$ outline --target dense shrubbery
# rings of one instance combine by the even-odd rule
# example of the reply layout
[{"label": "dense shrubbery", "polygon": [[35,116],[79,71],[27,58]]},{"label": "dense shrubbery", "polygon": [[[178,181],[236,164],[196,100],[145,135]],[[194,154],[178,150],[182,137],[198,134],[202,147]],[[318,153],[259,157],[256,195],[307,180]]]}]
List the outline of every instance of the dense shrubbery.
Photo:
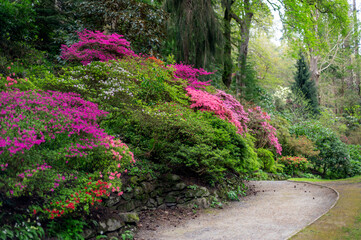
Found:
[{"label": "dense shrubbery", "polygon": [[293,176],[302,172],[306,172],[309,166],[307,159],[303,157],[298,157],[284,156],[278,159],[278,163],[284,165],[283,172],[291,176]]},{"label": "dense shrubbery", "polygon": [[216,179],[222,176],[229,171],[237,173],[249,172],[258,168],[258,165],[255,152],[249,142],[237,133],[237,129],[223,120],[218,118],[207,112],[195,112],[188,108],[175,103],[164,103],[152,108],[139,109],[119,118],[117,122],[114,122],[113,129],[117,129],[122,137],[133,146],[137,156],[146,158],[156,162],[164,163],[176,171],[188,175],[199,175]]},{"label": "dense shrubbery", "polygon": [[[0,92],[0,124],[1,128],[0,147],[0,164],[1,168],[0,183],[0,190],[1,200],[4,196],[16,202],[19,197],[30,196],[34,200],[22,203],[31,210],[32,215],[39,215],[43,218],[53,218],[72,213],[84,211],[88,212],[89,208],[113,192],[121,194],[121,183],[120,176],[134,161],[133,155],[125,144],[108,135],[97,125],[97,121],[105,116],[106,112],[99,110],[96,104],[81,99],[78,95],[56,92],[30,91],[24,92],[16,91]],[[3,207],[7,207],[6,202],[12,203],[6,200]]]},{"label": "dense shrubbery", "polygon": [[319,122],[315,121],[309,122],[311,121],[300,124],[297,124],[291,127],[290,132],[298,137],[299,136],[305,136],[314,142],[318,151],[320,152],[318,155],[310,157],[309,160],[313,163],[315,168],[320,171],[326,176],[333,178],[337,178],[346,177],[351,175],[350,160],[350,155],[346,144],[341,141],[333,131],[329,129],[322,126]]}]

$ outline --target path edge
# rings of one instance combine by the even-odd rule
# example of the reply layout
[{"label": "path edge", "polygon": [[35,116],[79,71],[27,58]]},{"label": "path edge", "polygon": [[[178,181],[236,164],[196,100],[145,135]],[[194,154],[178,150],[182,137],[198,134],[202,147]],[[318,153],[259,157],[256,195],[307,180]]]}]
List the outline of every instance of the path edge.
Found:
[{"label": "path edge", "polygon": [[335,189],[329,186],[324,185],[312,182],[303,181],[299,181],[287,180],[288,182],[297,183],[304,183],[317,186],[320,187],[325,187],[331,190],[336,193],[337,196],[335,202],[331,205],[332,206],[328,209],[322,214],[314,220],[309,223],[304,227],[298,230],[297,230],[290,235],[290,236],[285,239],[288,240],[299,233],[300,232],[314,223],[322,217],[327,213],[336,205],[338,201],[340,196],[339,192]]}]

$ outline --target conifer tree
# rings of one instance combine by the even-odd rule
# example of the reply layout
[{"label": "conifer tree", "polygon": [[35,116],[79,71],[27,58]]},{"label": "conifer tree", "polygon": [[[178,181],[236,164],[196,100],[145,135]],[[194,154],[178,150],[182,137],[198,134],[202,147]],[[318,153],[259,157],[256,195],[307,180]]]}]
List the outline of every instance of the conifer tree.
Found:
[{"label": "conifer tree", "polygon": [[315,82],[310,79],[311,75],[310,70],[309,72],[309,67],[305,61],[304,55],[300,53],[300,56],[296,64],[297,71],[295,75],[295,81],[292,87],[292,90],[296,95],[301,94],[305,99],[309,101],[309,104],[314,113],[318,113],[318,109],[317,90],[315,83]]}]

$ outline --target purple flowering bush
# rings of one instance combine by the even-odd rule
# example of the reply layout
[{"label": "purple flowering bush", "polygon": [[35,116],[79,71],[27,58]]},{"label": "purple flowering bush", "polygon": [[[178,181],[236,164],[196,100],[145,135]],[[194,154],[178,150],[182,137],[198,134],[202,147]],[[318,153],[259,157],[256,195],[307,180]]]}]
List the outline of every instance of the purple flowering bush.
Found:
[{"label": "purple flowering bush", "polygon": [[88,211],[91,206],[102,201],[101,197],[109,196],[111,192],[122,194],[120,177],[123,172],[134,163],[134,157],[126,145],[110,136],[99,127],[98,123],[107,113],[99,109],[97,105],[84,100],[78,94],[49,91],[15,91],[0,92],[0,172],[0,195],[6,195],[9,199],[14,199],[24,196],[31,196],[38,200],[27,204],[32,214],[52,218],[59,217],[66,214],[82,210]]}]

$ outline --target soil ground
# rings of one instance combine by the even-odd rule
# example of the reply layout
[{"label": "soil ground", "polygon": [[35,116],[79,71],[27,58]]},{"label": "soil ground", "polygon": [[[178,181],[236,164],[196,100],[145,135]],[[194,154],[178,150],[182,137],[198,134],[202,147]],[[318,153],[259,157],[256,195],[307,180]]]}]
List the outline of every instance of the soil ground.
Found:
[{"label": "soil ground", "polygon": [[135,239],[140,240],[205,240],[238,239],[265,239],[269,240],[276,239],[286,239],[328,211],[335,202],[337,198],[337,194],[331,189],[306,183],[298,183],[283,181],[259,181],[255,182],[249,182],[250,186],[254,188],[254,192],[240,201],[231,203],[223,209],[211,209],[200,211],[195,213],[190,210],[184,210],[179,215],[176,210],[161,210],[149,212],[141,217],[140,227]]}]

